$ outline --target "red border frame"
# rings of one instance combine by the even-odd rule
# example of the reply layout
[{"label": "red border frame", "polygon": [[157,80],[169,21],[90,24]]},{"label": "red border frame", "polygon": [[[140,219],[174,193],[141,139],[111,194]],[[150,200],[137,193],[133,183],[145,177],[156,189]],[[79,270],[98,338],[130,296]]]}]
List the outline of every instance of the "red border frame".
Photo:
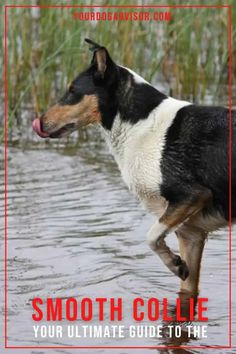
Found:
[{"label": "red border frame", "polygon": [[[231,195],[232,189],[232,108],[232,64],[233,60],[232,45],[232,5],[123,5],[54,5],[5,5],[4,8],[4,300],[5,304],[4,309],[4,330],[5,348],[24,349],[79,349],[119,349],[123,348],[132,349],[142,349],[146,348],[155,349],[182,349],[180,348],[205,349],[213,348],[220,349],[232,349],[232,199]],[[178,346],[8,346],[7,343],[7,171],[7,140],[8,134],[7,130],[8,108],[8,91],[7,68],[7,8],[33,8],[41,8],[228,8],[228,37],[229,59],[228,68],[229,72],[228,85],[229,122],[229,205],[229,345],[223,346],[190,346],[186,345]]]}]

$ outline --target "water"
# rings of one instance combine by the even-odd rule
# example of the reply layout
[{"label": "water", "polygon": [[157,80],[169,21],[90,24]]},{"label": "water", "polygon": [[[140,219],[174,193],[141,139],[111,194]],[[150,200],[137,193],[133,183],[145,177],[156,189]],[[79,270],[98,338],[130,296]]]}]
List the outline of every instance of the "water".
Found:
[{"label": "water", "polygon": [[[116,166],[103,144],[91,143],[82,143],[78,149],[60,149],[40,147],[30,148],[9,147],[8,206],[8,345],[44,346],[61,345],[145,345],[149,346],[166,345],[228,345],[228,273],[228,229],[222,230],[210,235],[206,245],[203,259],[200,297],[209,297],[208,319],[208,339],[189,339],[185,336],[171,340],[167,338],[159,339],[148,338],[138,339],[127,338],[121,339],[80,339],[56,338],[38,340],[33,337],[31,300],[36,297],[46,298],[51,297],[75,297],[79,300],[83,297],[122,297],[126,307],[122,324],[126,326],[132,324],[129,305],[135,297],[149,298],[154,297],[162,298],[167,297],[172,306],[178,294],[179,280],[168,271],[146,244],[146,234],[155,219],[146,213],[132,195],[130,195],[121,179]],[[203,349],[183,349],[177,353],[206,353]],[[168,238],[168,242],[173,249],[177,250],[175,235],[171,234]],[[51,349],[49,353],[74,353],[73,349]],[[47,353],[46,349],[30,349],[27,353]],[[132,353],[133,350],[117,349],[116,353]],[[157,350],[157,352],[174,353],[178,351],[172,350]],[[233,260],[235,265],[236,246],[234,242],[233,249]],[[79,353],[94,352],[82,348]],[[7,353],[16,353],[16,349],[8,349]],[[106,349],[99,349],[97,353],[106,353]],[[139,353],[147,353],[149,349],[141,349]],[[214,353],[222,353],[224,349],[214,350]],[[1,217],[3,214],[3,203],[1,203]],[[3,278],[3,270],[1,270],[1,281]],[[234,299],[233,312],[236,307]]]}]

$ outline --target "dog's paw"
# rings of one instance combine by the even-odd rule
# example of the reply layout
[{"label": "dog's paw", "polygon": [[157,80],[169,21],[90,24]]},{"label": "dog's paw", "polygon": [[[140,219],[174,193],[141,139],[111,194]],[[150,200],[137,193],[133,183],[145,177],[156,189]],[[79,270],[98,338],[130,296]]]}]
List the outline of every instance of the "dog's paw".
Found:
[{"label": "dog's paw", "polygon": [[180,256],[176,255],[175,256],[173,262],[175,266],[180,266],[182,263],[183,262]]},{"label": "dog's paw", "polygon": [[183,260],[181,265],[179,265],[178,275],[182,280],[186,280],[189,275],[189,270],[187,265],[185,261],[184,262]]},{"label": "dog's paw", "polygon": [[185,261],[181,259],[181,257],[177,255],[175,255],[175,257],[173,261],[174,265],[173,271],[180,279],[185,280],[186,280],[189,275],[189,270],[187,265]]}]

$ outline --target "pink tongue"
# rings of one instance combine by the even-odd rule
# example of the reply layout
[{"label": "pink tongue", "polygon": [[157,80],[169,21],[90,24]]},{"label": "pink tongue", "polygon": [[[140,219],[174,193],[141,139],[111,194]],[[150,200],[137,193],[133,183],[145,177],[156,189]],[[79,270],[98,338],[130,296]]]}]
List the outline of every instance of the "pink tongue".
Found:
[{"label": "pink tongue", "polygon": [[32,124],[32,127],[35,132],[41,137],[44,138],[49,137],[49,134],[45,132],[44,133],[41,129],[40,119],[39,118],[35,118]]}]

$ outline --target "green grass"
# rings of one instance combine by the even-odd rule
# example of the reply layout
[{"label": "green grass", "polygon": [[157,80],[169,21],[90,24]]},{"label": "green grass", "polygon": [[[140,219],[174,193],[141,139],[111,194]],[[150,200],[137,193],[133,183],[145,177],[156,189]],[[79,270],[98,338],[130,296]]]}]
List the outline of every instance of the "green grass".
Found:
[{"label": "green grass", "polygon": [[[228,76],[227,9],[171,9],[172,18],[170,22],[149,22],[129,21],[119,22],[101,21],[93,24],[87,21],[81,22],[72,18],[72,13],[79,10],[65,9],[41,9],[36,13],[29,9],[8,9],[8,67],[9,129],[17,124],[20,130],[22,125],[22,112],[27,109],[32,110],[32,116],[43,112],[58,99],[65,89],[68,83],[83,69],[89,64],[91,57],[88,47],[84,42],[85,37],[91,38],[107,47],[115,60],[123,65],[130,67],[155,84],[159,82],[167,84],[173,96],[192,100],[200,103],[204,102],[206,95],[210,91],[213,103],[218,101],[221,94],[220,87],[227,84]],[[26,1],[7,1],[12,4],[26,4]],[[169,0],[164,3],[174,4],[183,3],[178,1]],[[40,1],[41,5],[50,3],[47,1]],[[109,5],[118,3],[115,1],[109,1]],[[128,2],[121,0],[119,6]],[[59,4],[56,0],[49,4]],[[1,23],[1,37],[3,34],[3,28]],[[234,12],[234,23],[236,23],[236,17]],[[61,0],[61,4],[69,2]],[[158,11],[168,11],[163,8]],[[107,0],[101,3],[108,4]],[[205,3],[200,0],[196,3]],[[234,40],[236,35],[234,28]]]}]

